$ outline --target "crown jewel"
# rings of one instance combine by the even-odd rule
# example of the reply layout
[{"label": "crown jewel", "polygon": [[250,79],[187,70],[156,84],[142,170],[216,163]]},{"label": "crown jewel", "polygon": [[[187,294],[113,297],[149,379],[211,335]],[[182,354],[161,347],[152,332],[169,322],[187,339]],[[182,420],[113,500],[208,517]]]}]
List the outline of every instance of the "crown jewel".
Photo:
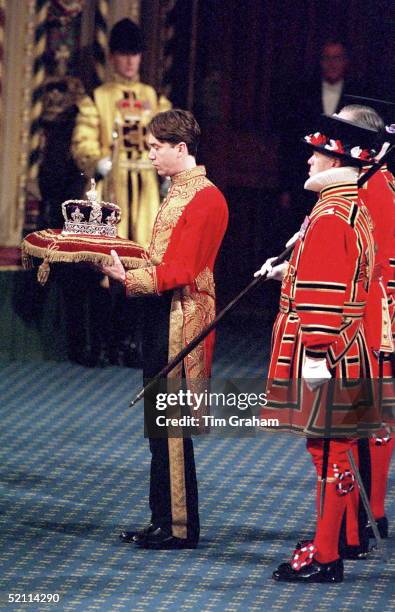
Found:
[{"label": "crown jewel", "polygon": [[91,189],[86,193],[88,200],[68,200],[62,203],[62,213],[65,220],[64,227],[62,231],[62,235],[73,234],[80,234],[97,235],[113,237],[117,237],[116,225],[120,222],[121,213],[120,209],[116,204],[105,202],[98,202],[98,197],[95,180],[91,178]]}]

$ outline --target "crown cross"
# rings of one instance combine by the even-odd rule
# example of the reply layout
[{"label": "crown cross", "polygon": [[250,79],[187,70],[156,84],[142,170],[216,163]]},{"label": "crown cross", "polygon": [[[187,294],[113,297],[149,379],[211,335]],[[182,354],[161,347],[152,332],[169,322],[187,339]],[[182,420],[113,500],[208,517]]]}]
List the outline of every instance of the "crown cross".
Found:
[{"label": "crown cross", "polygon": [[91,189],[88,191],[86,193],[88,200],[93,204],[97,202],[98,195],[97,192],[96,187],[96,183],[94,178],[92,178],[91,181]]}]

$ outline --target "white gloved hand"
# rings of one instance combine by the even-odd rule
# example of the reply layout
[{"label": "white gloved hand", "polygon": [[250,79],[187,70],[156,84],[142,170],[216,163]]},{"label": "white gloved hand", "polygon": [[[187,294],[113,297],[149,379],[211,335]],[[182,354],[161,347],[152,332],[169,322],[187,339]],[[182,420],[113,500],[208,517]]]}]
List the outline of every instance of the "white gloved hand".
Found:
[{"label": "white gloved hand", "polygon": [[302,372],[302,378],[306,380],[306,383],[311,392],[323,384],[332,377],[327,366],[326,358],[312,358],[306,356],[303,363]]},{"label": "white gloved hand", "polygon": [[111,171],[112,167],[112,162],[110,158],[110,156],[106,156],[98,161],[96,167],[96,173],[101,175],[103,178]]},{"label": "white gloved hand", "polygon": [[300,237],[300,231],[298,231],[289,239],[285,245],[286,249],[287,248],[294,245]]},{"label": "white gloved hand", "polygon": [[254,277],[262,276],[267,273],[267,279],[272,279],[282,281],[287,270],[290,262],[284,262],[278,265],[273,267],[272,264],[278,257],[272,257],[268,258],[261,268],[261,269],[254,273]]}]

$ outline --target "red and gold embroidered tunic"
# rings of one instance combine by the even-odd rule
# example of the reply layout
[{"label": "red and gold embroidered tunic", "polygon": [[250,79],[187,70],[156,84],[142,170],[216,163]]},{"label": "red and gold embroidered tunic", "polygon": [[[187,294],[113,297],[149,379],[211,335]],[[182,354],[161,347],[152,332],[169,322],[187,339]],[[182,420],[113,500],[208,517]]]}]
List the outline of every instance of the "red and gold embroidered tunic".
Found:
[{"label": "red and gold embroidered tunic", "polygon": [[[203,165],[172,176],[170,189],[157,214],[149,248],[149,260],[146,267],[131,271],[127,271],[125,283],[127,295],[131,296],[157,294],[170,290],[174,290],[170,316],[169,361],[212,321],[215,315],[215,292],[213,274],[215,260],[227,226],[228,212],[226,201],[221,192],[208,180]],[[188,379],[198,379],[210,377],[214,337],[211,333],[205,340],[188,355],[184,361],[185,371]],[[182,368],[182,364],[170,376],[179,376]]]},{"label": "red and gold embroidered tunic", "polygon": [[[372,233],[372,222],[366,207],[358,199],[357,183],[339,183],[323,188],[309,218],[309,224],[303,237],[296,243],[287,273],[281,286],[280,311],[274,324],[272,340],[272,353],[269,367],[268,406],[261,413],[265,418],[278,416],[281,428],[312,435],[323,435],[325,412],[319,409],[318,392],[311,392],[303,385],[303,399],[297,384],[290,385],[290,381],[300,379],[304,356],[326,358],[328,366],[338,379],[359,379],[372,375],[371,359],[368,353],[363,325],[363,318],[374,261],[374,245]],[[340,435],[347,435],[347,427],[333,414],[333,428]],[[351,394],[346,401],[353,402]]]}]

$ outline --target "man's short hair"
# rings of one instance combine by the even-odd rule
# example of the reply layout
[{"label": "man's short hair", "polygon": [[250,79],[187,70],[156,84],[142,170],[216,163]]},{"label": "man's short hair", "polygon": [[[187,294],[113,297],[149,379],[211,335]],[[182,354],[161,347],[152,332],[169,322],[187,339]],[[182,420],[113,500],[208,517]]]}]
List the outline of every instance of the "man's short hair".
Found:
[{"label": "man's short hair", "polygon": [[322,55],[326,47],[331,46],[341,46],[343,49],[344,54],[347,56],[348,54],[347,46],[344,40],[340,38],[330,38],[326,40],[322,43],[321,50],[321,55]]},{"label": "man's short hair", "polygon": [[370,128],[379,131],[383,130],[385,126],[383,120],[377,112],[372,108],[368,106],[356,104],[349,104],[351,105],[344,106],[341,110],[341,112],[345,111],[352,114],[352,119],[359,124],[364,127]]},{"label": "man's short hair", "polygon": [[159,142],[167,142],[171,144],[177,144],[181,142],[185,142],[187,146],[188,152],[191,156],[196,156],[201,131],[199,126],[192,113],[181,109],[173,109],[157,114],[150,122],[147,129]]}]

